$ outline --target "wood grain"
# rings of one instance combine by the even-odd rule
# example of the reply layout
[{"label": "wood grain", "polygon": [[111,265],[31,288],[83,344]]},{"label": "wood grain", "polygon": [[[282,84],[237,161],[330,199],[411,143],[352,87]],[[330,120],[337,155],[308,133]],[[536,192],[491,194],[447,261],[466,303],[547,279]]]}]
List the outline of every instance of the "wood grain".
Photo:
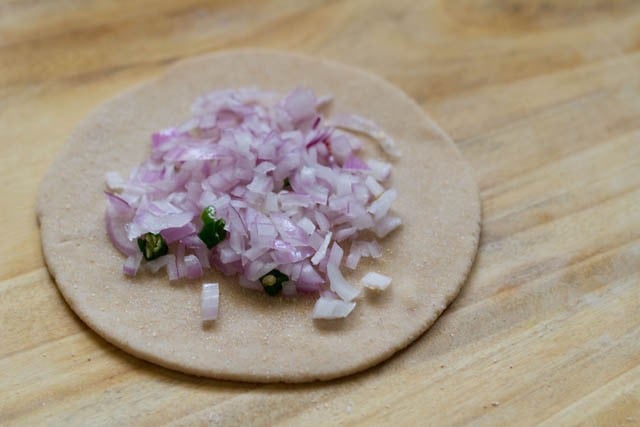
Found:
[{"label": "wood grain", "polygon": [[[4,1],[0,2],[0,216],[3,234],[0,250],[0,425],[322,425],[343,423],[361,425],[640,425],[640,120],[640,3],[633,0],[474,0],[230,1]],[[292,386],[216,382],[175,373],[132,358],[97,337],[66,307],[43,265],[34,210],[35,192],[44,172],[74,126],[93,106],[123,89],[161,72],[169,63],[201,53],[246,46],[299,51],[359,66],[380,74],[408,92],[448,130],[474,168],[482,191],[484,218],[479,256],[462,294],[425,336],[392,360],[362,374],[329,383]]]}]

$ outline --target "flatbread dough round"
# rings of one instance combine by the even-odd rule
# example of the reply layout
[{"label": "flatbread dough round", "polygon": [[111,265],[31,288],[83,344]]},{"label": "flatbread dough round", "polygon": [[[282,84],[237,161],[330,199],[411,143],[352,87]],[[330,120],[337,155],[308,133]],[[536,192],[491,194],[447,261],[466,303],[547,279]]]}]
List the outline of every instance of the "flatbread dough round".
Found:
[{"label": "flatbread dough round", "polygon": [[[195,58],[172,66],[163,76],[126,92],[98,107],[74,130],[62,152],[44,178],[38,198],[38,210],[44,254],[49,269],[68,304],[93,330],[115,345],[140,358],[181,372],[222,379],[264,382],[299,382],[330,379],[357,372],[383,361],[421,335],[458,294],[476,254],[479,232],[480,208],[477,187],[468,164],[462,158],[456,147],[406,94],[376,76],[343,65],[293,54],[253,51],[236,51]],[[314,298],[274,298],[238,286],[237,280],[211,272],[202,281],[170,283],[164,273],[126,278],[122,272],[123,256],[112,246],[106,234],[104,222],[105,201],[103,193],[105,172],[113,170],[125,175],[148,156],[150,133],[188,119],[190,105],[197,96],[214,89],[250,87],[286,93],[298,86],[311,88],[318,94],[334,94],[333,111],[357,113],[375,121],[396,140],[404,154],[393,166],[393,185],[400,193],[393,207],[405,224],[381,242],[385,255],[378,261],[360,264],[356,272],[348,276],[354,284],[368,271],[377,271],[393,278],[392,285],[383,293],[364,292],[354,312],[346,320],[316,321],[310,319]],[[216,281],[220,283],[220,316],[210,328],[202,325],[199,311],[201,282]],[[384,157],[376,147],[370,154]]]}]

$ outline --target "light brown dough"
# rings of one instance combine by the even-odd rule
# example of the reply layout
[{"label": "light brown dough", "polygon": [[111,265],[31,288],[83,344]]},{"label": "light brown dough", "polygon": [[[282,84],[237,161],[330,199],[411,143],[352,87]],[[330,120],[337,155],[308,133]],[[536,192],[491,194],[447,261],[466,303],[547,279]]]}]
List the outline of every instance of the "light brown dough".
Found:
[{"label": "light brown dough", "polygon": [[[126,92],[98,107],[78,126],[44,178],[37,201],[44,255],[49,269],[66,301],[82,320],[111,343],[140,358],[181,372],[222,379],[264,382],[325,380],[357,372],[383,361],[419,337],[458,294],[475,256],[479,234],[480,206],[477,187],[468,164],[462,158],[456,147],[432,125],[421,109],[401,91],[376,76],[342,65],[293,54],[253,51],[236,51],[187,60],[172,67],[161,77]],[[189,117],[189,106],[196,97],[212,89],[250,87],[286,93],[298,85],[313,88],[317,94],[334,94],[334,111],[357,113],[374,120],[396,140],[404,154],[393,166],[393,185],[400,192],[394,208],[405,224],[381,242],[385,253],[381,260],[360,264],[357,272],[348,276],[355,285],[367,271],[374,270],[394,278],[390,288],[378,295],[365,291],[353,313],[347,319],[334,321],[312,321],[311,314],[314,298],[278,299],[238,287],[236,279],[211,273],[203,280],[170,284],[164,272],[156,275],[143,274],[131,279],[122,275],[123,256],[109,243],[104,226],[104,173],[114,169],[125,176],[148,155],[150,133],[177,124]],[[211,327],[203,327],[199,311],[201,282],[220,281],[220,316]],[[378,148],[370,148],[371,156],[384,157]]]}]

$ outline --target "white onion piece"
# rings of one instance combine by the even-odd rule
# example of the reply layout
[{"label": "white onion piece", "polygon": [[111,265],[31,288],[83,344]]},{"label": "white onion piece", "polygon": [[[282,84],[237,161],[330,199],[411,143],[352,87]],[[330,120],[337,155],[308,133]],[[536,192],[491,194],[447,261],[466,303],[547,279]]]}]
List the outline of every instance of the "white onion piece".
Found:
[{"label": "white onion piece", "polygon": [[178,279],[179,277],[175,254],[169,254],[164,256],[167,258],[167,267],[168,277],[170,281],[173,281]]},{"label": "white onion piece", "polygon": [[351,246],[349,253],[345,261],[345,267],[352,269],[356,269],[359,262],[362,257],[369,255],[368,247],[365,242],[359,241],[354,241]]},{"label": "white onion piece", "polygon": [[362,256],[362,254],[351,251],[347,257],[345,261],[345,266],[350,269],[355,270],[357,267],[360,260]]},{"label": "white onion piece", "polygon": [[336,230],[334,234],[334,239],[337,241],[341,241],[346,239],[352,236],[357,232],[357,228],[355,227],[349,227],[345,228],[337,229]]},{"label": "white onion piece", "polygon": [[398,157],[402,154],[393,140],[378,126],[373,122],[358,115],[346,114],[341,114],[333,117],[330,122],[334,126],[366,134],[377,141],[385,152],[390,155]]},{"label": "white onion piece", "polygon": [[[226,264],[230,264],[241,259],[241,255],[231,248],[227,247],[221,247],[219,250],[219,258],[222,263]],[[247,256],[247,252],[244,252],[244,255]],[[246,257],[250,259],[250,257]]]},{"label": "white onion piece", "polygon": [[129,240],[127,234],[127,221],[121,218],[107,214],[105,218],[107,233],[112,243],[119,251],[125,255],[130,256],[140,252],[135,243]]},{"label": "white onion piece", "polygon": [[351,301],[357,297],[360,293],[360,291],[348,283],[341,273],[338,267],[334,264],[327,264],[327,275],[329,279],[330,285],[330,289],[340,296],[343,300],[347,301]]},{"label": "white onion piece", "polygon": [[295,283],[291,281],[287,281],[282,284],[282,294],[285,296],[295,296],[297,292],[296,291],[296,285]]},{"label": "white onion piece", "polygon": [[256,281],[269,272],[274,269],[279,265],[275,262],[263,261],[258,259],[249,263],[245,273],[247,278],[252,281]]},{"label": "white onion piece", "polygon": [[194,250],[196,255],[199,261],[202,268],[204,269],[208,269],[211,267],[209,259],[209,250],[205,247],[200,247],[195,249]]},{"label": "white onion piece", "polygon": [[362,257],[367,257],[378,258],[382,256],[382,251],[380,247],[376,241],[361,241],[353,241],[348,255],[345,261],[345,266],[351,269],[355,269],[359,262]]},{"label": "white onion piece", "polygon": [[326,216],[322,212],[318,211],[317,210],[314,214],[319,229],[324,232],[328,231],[330,227],[330,225],[329,221]]},{"label": "white onion piece", "polygon": [[169,261],[170,258],[166,255],[158,258],[154,260],[146,262],[145,266],[146,266],[147,270],[152,273],[157,273],[161,268],[166,266]]},{"label": "white onion piece", "polygon": [[375,222],[381,219],[386,215],[390,208],[392,203],[397,197],[397,191],[394,189],[389,189],[383,193],[369,206],[368,211],[373,214]]},{"label": "white onion piece", "polygon": [[360,281],[367,287],[371,289],[380,290],[384,290],[388,287],[391,282],[391,278],[387,276],[374,272],[368,272]]},{"label": "white onion piece", "polygon": [[371,241],[369,242],[368,243],[368,250],[371,257],[375,259],[376,258],[380,258],[382,255],[382,250],[379,244],[375,241]]},{"label": "white onion piece", "polygon": [[325,96],[320,96],[316,101],[316,109],[321,109],[325,107],[331,103],[333,99],[333,95],[323,95]]},{"label": "white onion piece", "polygon": [[123,271],[125,275],[131,276],[135,276],[137,272],[141,262],[143,256],[141,252],[132,255],[127,258],[123,266]]},{"label": "white onion piece", "polygon": [[332,233],[330,232],[325,235],[325,236],[322,244],[318,250],[316,252],[311,259],[312,264],[316,265],[320,263],[321,260],[325,257],[327,249],[331,241]]},{"label": "white onion piece", "polygon": [[125,188],[126,184],[125,180],[121,177],[119,173],[115,172],[107,172],[105,175],[105,179],[107,187],[110,190],[116,191],[117,190],[122,190]]},{"label": "white onion piece", "polygon": [[389,178],[391,170],[391,164],[374,159],[370,159],[366,162],[370,169],[371,176],[373,176],[376,180],[381,182],[385,181]]},{"label": "white onion piece", "polygon": [[398,217],[389,216],[384,218],[374,226],[374,231],[377,236],[381,238],[384,237],[394,230],[402,224],[402,220]]},{"label": "white onion piece", "polygon": [[139,214],[137,214],[128,230],[128,238],[132,240],[148,232],[155,233],[159,233],[165,229],[182,227],[189,223],[193,219],[194,214],[189,212],[177,213],[168,213],[160,215],[156,215],[148,211],[144,211]]},{"label": "white onion piece", "polygon": [[201,317],[203,321],[209,321],[217,319],[218,315],[219,307],[219,287],[218,283],[204,283],[202,287],[201,298]]},{"label": "white onion piece", "polygon": [[194,279],[202,276],[203,272],[202,267],[199,260],[197,256],[191,254],[184,257],[184,261],[186,272],[186,277],[190,279]]},{"label": "white onion piece", "polygon": [[384,191],[384,187],[378,183],[375,178],[371,176],[367,176],[365,180],[365,184],[374,197],[378,197]]},{"label": "white onion piece", "polygon": [[296,122],[314,117],[316,113],[316,99],[314,94],[311,90],[298,88],[286,97],[284,101],[284,106],[285,110],[290,116],[293,121]]},{"label": "white onion piece", "polygon": [[243,276],[239,276],[239,282],[240,286],[246,288],[256,290],[261,290],[262,286],[259,281],[253,281],[249,280]]},{"label": "white onion piece", "polygon": [[352,312],[356,305],[356,302],[346,302],[342,300],[324,297],[320,297],[316,302],[313,309],[312,318],[317,319],[338,319],[347,317]]},{"label": "white onion piece", "polygon": [[184,258],[185,258],[185,253],[186,249],[184,245],[178,243],[175,253],[176,268],[178,273],[178,278],[182,278],[186,277],[187,271]]},{"label": "white onion piece", "polygon": [[264,209],[268,212],[278,212],[279,210],[278,198],[276,194],[271,192],[270,192],[266,194],[264,202]]},{"label": "white onion piece", "polygon": [[334,242],[330,251],[328,262],[337,266],[341,264],[344,251],[343,250],[338,244],[337,242]]},{"label": "white onion piece", "polygon": [[309,219],[310,218],[304,217],[299,221],[298,221],[297,225],[301,228],[309,235],[313,234],[315,230],[315,224]]}]

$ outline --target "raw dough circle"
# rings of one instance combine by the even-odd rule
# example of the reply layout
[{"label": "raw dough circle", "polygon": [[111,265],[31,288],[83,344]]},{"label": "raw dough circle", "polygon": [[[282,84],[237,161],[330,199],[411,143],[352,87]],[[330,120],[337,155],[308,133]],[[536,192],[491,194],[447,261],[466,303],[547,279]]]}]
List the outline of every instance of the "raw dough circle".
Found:
[{"label": "raw dough circle", "polygon": [[[195,58],[172,66],[163,76],[126,92],[98,107],[75,129],[61,153],[45,176],[37,201],[44,255],[49,269],[68,304],[93,330],[115,345],[140,358],[181,372],[222,379],[264,382],[299,382],[330,379],[357,372],[383,361],[421,335],[457,295],[475,258],[479,233],[480,209],[477,187],[468,164],[463,159],[455,146],[408,96],[379,77],[343,65],[293,54],[253,51],[236,51]],[[164,274],[141,274],[131,280],[122,274],[123,257],[109,242],[104,227],[104,173],[113,169],[125,175],[148,155],[150,133],[188,119],[190,102],[203,93],[218,88],[251,87],[285,93],[297,86],[311,87],[318,94],[334,94],[334,110],[361,114],[379,123],[398,143],[404,155],[393,165],[393,185],[400,192],[393,209],[402,217],[404,225],[382,241],[384,258],[372,263],[362,263],[350,278],[354,285],[367,271],[374,270],[393,277],[391,288],[378,295],[366,291],[349,318],[336,321],[314,321],[310,318],[314,298],[273,298],[239,287],[235,279],[211,273],[203,281],[220,281],[220,316],[212,327],[202,327],[199,310],[201,281],[170,284]],[[382,158],[382,153],[375,147],[370,154]]]}]

